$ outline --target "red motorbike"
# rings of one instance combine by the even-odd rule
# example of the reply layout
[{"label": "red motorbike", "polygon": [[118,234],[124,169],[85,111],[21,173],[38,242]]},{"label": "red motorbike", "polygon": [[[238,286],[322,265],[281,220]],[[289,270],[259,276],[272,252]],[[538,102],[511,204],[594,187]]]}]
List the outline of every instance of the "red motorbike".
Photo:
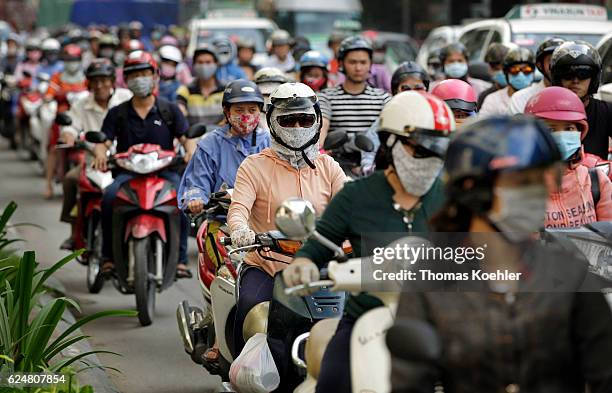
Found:
[{"label": "red motorbike", "polygon": [[[104,285],[104,277],[100,274],[102,261],[102,238],[101,215],[101,203],[103,190],[112,183],[113,179],[111,172],[105,172],[97,170],[88,165],[83,157],[80,164],[80,171],[78,183],[78,194],[76,224],[75,249],[83,248],[87,250],[79,259],[81,263],[87,265],[87,286],[90,293],[98,293]],[[62,150],[66,149],[73,153],[83,155],[89,153],[93,154],[90,146],[82,139],[83,133],[81,133],[73,146],[64,145],[60,140],[56,148]],[[59,114],[56,123],[63,125],[71,125],[71,119],[65,114]]]},{"label": "red motorbike", "polygon": [[[112,244],[116,275],[112,280],[116,287],[122,294],[135,294],[140,324],[145,326],[153,322],[156,292],[160,292],[170,287],[175,280],[176,268],[178,262],[180,231],[180,211],[177,204],[177,191],[171,182],[159,176],[161,171],[182,163],[183,157],[177,155],[174,151],[161,149],[160,145],[148,144],[133,145],[127,152],[115,154],[110,161],[110,165],[118,167],[138,175],[122,185],[117,195],[113,209],[113,233]],[[88,132],[85,137],[89,142],[101,143],[106,137],[100,132]],[[198,128],[194,126],[188,133],[187,137],[196,137],[200,135]]]}]

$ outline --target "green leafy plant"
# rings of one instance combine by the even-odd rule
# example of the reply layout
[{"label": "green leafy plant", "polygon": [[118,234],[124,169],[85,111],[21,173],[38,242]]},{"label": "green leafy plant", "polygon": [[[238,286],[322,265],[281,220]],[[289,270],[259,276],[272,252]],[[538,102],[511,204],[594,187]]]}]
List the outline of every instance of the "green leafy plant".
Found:
[{"label": "green leafy plant", "polygon": [[[37,372],[44,371],[64,373],[79,364],[85,364],[87,368],[93,367],[84,359],[88,356],[101,353],[118,354],[108,351],[97,350],[81,353],[67,358],[61,353],[80,341],[89,338],[85,335],[76,334],[77,330],[86,324],[103,317],[136,316],[136,311],[113,310],[103,311],[85,317],[74,323],[62,332],[58,332],[58,326],[67,307],[72,306],[80,313],[80,307],[73,299],[61,296],[43,304],[40,302],[42,294],[48,293],[45,283],[53,274],[80,255],[84,250],[79,250],[69,255],[45,270],[37,264],[34,251],[25,251],[21,257],[7,255],[0,259],[0,373],[23,372]],[[11,201],[0,218],[0,252],[19,239],[8,239],[7,230],[8,221],[18,206]],[[54,333],[60,333],[56,338],[52,338]]]}]

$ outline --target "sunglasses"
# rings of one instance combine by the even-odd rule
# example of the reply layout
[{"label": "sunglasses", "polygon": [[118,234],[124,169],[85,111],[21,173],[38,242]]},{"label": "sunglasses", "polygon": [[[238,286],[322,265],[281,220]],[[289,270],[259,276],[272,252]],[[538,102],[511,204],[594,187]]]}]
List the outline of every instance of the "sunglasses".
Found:
[{"label": "sunglasses", "polygon": [[289,128],[296,127],[296,123],[299,124],[299,127],[308,128],[314,125],[316,120],[316,116],[312,114],[296,113],[297,114],[281,115],[276,118],[278,123],[281,127],[285,127]]},{"label": "sunglasses", "polygon": [[401,92],[414,90],[418,91],[422,91],[426,90],[424,84],[420,84],[420,83],[413,86],[412,86],[408,84],[404,84],[399,86],[398,89]]},{"label": "sunglasses", "polygon": [[593,77],[593,73],[594,73],[592,68],[588,66],[574,66],[561,71],[559,76],[563,80],[572,80],[577,77],[579,80],[585,80]]},{"label": "sunglasses", "polygon": [[400,143],[404,145],[412,147],[413,151],[412,156],[417,159],[421,158],[438,157],[440,155],[424,147],[413,142],[406,138],[399,138]]},{"label": "sunglasses", "polygon": [[525,74],[529,74],[533,72],[534,72],[534,68],[532,66],[528,65],[514,65],[510,67],[509,66],[508,72],[513,75],[517,75],[518,73],[522,72]]}]

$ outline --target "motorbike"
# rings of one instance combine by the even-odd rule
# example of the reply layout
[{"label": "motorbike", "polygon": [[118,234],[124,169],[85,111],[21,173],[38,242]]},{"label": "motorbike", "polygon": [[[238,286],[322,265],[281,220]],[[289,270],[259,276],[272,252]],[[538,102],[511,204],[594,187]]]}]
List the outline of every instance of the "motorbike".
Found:
[{"label": "motorbike", "polygon": [[[139,144],[133,146],[126,152],[114,154],[109,161],[110,167],[118,167],[136,174],[135,178],[123,184],[117,196],[113,210],[113,233],[112,244],[116,275],[111,279],[117,290],[124,294],[134,294],[140,323],[144,326],[150,325],[154,318],[156,293],[169,288],[175,280],[181,228],[180,223],[180,211],[177,205],[177,192],[170,182],[159,176],[159,172],[180,164],[183,158],[171,150],[162,150],[159,145],[149,144]],[[87,141],[93,143],[102,143],[107,139],[103,133],[91,131],[85,135]],[[186,136],[190,138],[199,136],[197,127],[191,127]],[[91,275],[96,267],[92,266]],[[94,281],[98,279],[99,271]]]},{"label": "motorbike", "polygon": [[17,94],[17,82],[14,75],[10,74],[4,74],[0,73],[0,134],[9,140],[11,149],[17,149],[16,132],[16,127],[14,119],[13,109],[14,99]]},{"label": "motorbike", "polygon": [[[100,273],[102,261],[102,242],[101,209],[102,194],[105,188],[112,183],[113,177],[110,171],[105,172],[92,168],[83,158],[80,163],[80,172],[78,180],[78,197],[77,201],[75,249],[83,248],[87,251],[79,257],[79,262],[87,266],[87,286],[90,293],[99,293],[105,282],[103,277]],[[84,140],[85,133],[80,131],[73,146],[66,145],[59,139],[56,149],[73,151],[73,153],[80,152],[93,155],[92,147]],[[72,121],[66,113],[60,113],[55,120],[58,125],[65,126],[71,125]]]},{"label": "motorbike", "polygon": [[[383,301],[383,306],[367,311],[355,323],[351,338],[351,381],[354,392],[389,392],[391,388],[389,378],[391,368],[391,352],[400,359],[422,362],[426,367],[418,372],[435,372],[435,361],[442,352],[432,329],[418,321],[402,321],[394,322],[399,294],[391,292],[372,293]],[[589,261],[590,271],[600,277],[606,285],[602,285],[604,293],[612,308],[612,222],[595,222],[579,228],[563,229],[548,229],[542,233],[541,241],[562,244],[569,249],[578,251]],[[316,322],[311,331],[296,338],[292,347],[292,360],[296,366],[304,368],[308,373],[305,380],[293,393],[314,393],[326,346],[335,332],[338,323],[335,319]],[[314,238],[339,255],[341,249],[316,232],[314,225],[314,208],[306,201],[295,199],[285,201],[277,213],[276,226],[291,239]],[[305,289],[316,290],[323,286],[333,291],[362,292],[361,258],[354,258],[341,263],[331,261],[327,268],[327,276],[318,281],[285,290],[288,295]],[[304,346],[303,356],[299,356],[299,349]],[[408,376],[416,378],[417,374]],[[368,359],[368,363],[361,360]]]},{"label": "motorbike", "polygon": [[[181,302],[177,309],[177,320],[185,351],[189,354],[194,362],[201,364],[212,374],[221,376],[227,391],[233,391],[229,384],[229,370],[232,362],[239,354],[235,353],[233,340],[234,318],[237,304],[240,272],[250,267],[242,262],[244,252],[258,250],[271,251],[291,257],[301,247],[301,242],[291,240],[278,231],[272,231],[256,235],[256,243],[250,246],[237,248],[231,247],[231,239],[224,236],[223,228],[216,240],[217,247],[222,255],[225,264],[215,271],[209,262],[204,245],[205,221],[198,232],[197,241],[200,254],[198,276],[204,299],[204,309],[189,304],[186,300]],[[291,345],[295,338],[308,331],[315,322],[329,318],[338,318],[342,313],[344,302],[344,294],[331,291],[324,287],[309,296],[299,298],[285,294],[281,274],[275,277],[272,301],[260,303],[249,311],[244,323],[243,334],[245,342],[257,333],[266,333],[269,346],[278,349],[272,353],[281,378],[281,386],[278,391],[289,391],[304,378],[303,371],[291,364]],[[212,347],[216,340],[220,353],[218,365],[209,363],[203,356],[206,350]],[[215,209],[218,202],[211,199],[208,209]]]},{"label": "motorbike", "polygon": [[42,167],[44,168],[47,156],[49,139],[49,131],[54,121],[57,111],[57,101],[44,102],[44,95],[48,89],[50,77],[46,74],[39,74],[35,77],[39,80],[35,91],[31,91],[27,92],[20,97],[20,104],[27,119],[27,125],[22,131],[22,145],[30,154],[31,159],[38,160]]},{"label": "motorbike", "polygon": [[326,137],[323,148],[326,152],[336,160],[347,176],[355,179],[362,176],[361,167],[361,156],[362,152],[370,153],[374,151],[374,144],[366,135],[358,134],[351,138],[347,132],[343,130],[335,130]]}]

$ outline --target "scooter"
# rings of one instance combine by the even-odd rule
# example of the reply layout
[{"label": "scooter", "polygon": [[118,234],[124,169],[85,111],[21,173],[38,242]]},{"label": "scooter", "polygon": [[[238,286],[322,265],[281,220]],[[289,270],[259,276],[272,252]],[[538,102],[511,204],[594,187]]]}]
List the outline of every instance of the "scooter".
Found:
[{"label": "scooter", "polygon": [[[351,340],[351,358],[357,360],[351,363],[351,377],[353,390],[357,392],[386,392],[391,390],[388,375],[384,370],[390,370],[391,357],[384,341],[386,331],[392,326],[400,294],[389,292],[381,292],[373,294],[383,301],[384,306],[375,308],[360,316],[353,329]],[[334,252],[336,261],[329,262],[327,269],[327,277],[323,276],[321,280],[284,290],[288,296],[305,289],[314,290],[324,287],[333,291],[362,292],[361,268],[362,262],[361,258],[347,259],[342,249],[324,237],[315,230],[315,210],[309,202],[294,198],[284,202],[276,213],[276,226],[291,239],[302,239],[313,238]],[[325,348],[337,328],[338,320],[324,320],[314,325],[310,332],[304,333],[294,341],[292,348],[292,358],[295,365],[305,369],[307,373],[306,379],[293,392],[298,393],[314,392]],[[298,349],[304,345],[304,358],[300,357]],[[372,373],[372,365],[383,372]],[[360,361],[368,358],[368,362]]]},{"label": "scooter", "polygon": [[[242,263],[243,252],[255,250],[271,251],[290,256],[295,254],[302,243],[288,239],[277,230],[256,235],[256,244],[247,247],[233,248],[228,237],[219,237],[217,244],[225,247],[227,251],[223,255],[224,265],[214,273],[206,260],[202,235],[206,221],[198,233],[198,245],[200,252],[200,263],[198,275],[204,298],[204,310],[190,305],[187,301],[182,301],[177,308],[177,320],[185,350],[197,364],[201,364],[212,374],[221,376],[223,381],[229,381],[229,370],[232,362],[238,355],[234,350],[233,335],[234,317],[237,303],[240,272],[250,267]],[[281,275],[276,275],[272,301],[259,303],[248,314],[244,323],[243,336],[246,341],[257,333],[266,333],[271,347],[284,349],[273,353],[276,365],[281,376],[281,386],[295,386],[303,377],[302,372],[290,363],[290,348],[294,339],[310,329],[314,322],[324,319],[340,317],[344,303],[344,294],[331,292],[326,287],[309,296],[298,298],[285,294]],[[220,352],[218,366],[209,364],[203,356],[206,349],[212,347],[216,339]],[[233,391],[226,382],[226,391]]]},{"label": "scooter", "polygon": [[[175,280],[181,226],[176,191],[170,182],[158,176],[159,172],[181,162],[183,158],[176,155],[174,151],[162,150],[159,145],[149,144],[133,145],[127,152],[118,153],[111,157],[109,164],[137,174],[135,178],[123,184],[116,198],[113,213],[113,252],[116,273],[112,280],[116,288],[123,294],[135,294],[140,325],[147,326],[153,322],[156,292],[160,292],[170,287]],[[102,143],[107,139],[103,133],[91,131],[85,135],[87,141],[93,143]],[[197,127],[191,127],[186,136],[190,138],[199,136]]]},{"label": "scooter", "polygon": [[[95,169],[82,160],[78,183],[78,197],[77,204],[75,249],[85,248],[87,251],[80,256],[79,262],[87,266],[87,286],[90,293],[99,293],[105,282],[101,273],[102,255],[101,199],[104,189],[112,183],[113,177],[110,171],[105,172]],[[84,139],[85,133],[80,131],[73,146],[64,145],[60,139],[56,149],[68,149],[75,152],[83,152],[93,155],[92,147]],[[57,116],[56,123],[62,126],[68,126],[73,122],[67,114],[63,113]]]},{"label": "scooter", "polygon": [[16,136],[16,130],[13,110],[16,94],[17,96],[17,82],[14,75],[10,74],[4,74],[0,73],[0,134],[9,140],[11,149],[17,149]]},{"label": "scooter", "polygon": [[353,179],[359,178],[362,175],[361,170],[361,156],[362,152],[368,153],[374,151],[374,143],[366,136],[362,134],[358,134],[351,138],[347,132],[343,130],[335,130],[326,137],[323,148],[325,151],[337,161],[347,176]]},{"label": "scooter", "polygon": [[[389,392],[391,389],[389,377],[391,368],[391,349],[397,357],[407,360],[422,361],[434,368],[433,362],[440,354],[439,346],[432,337],[435,333],[423,331],[428,329],[418,325],[418,321],[411,321],[406,331],[402,332],[402,322],[399,327],[395,325],[393,338],[386,333],[393,326],[399,294],[388,292],[373,293],[383,301],[384,306],[370,310],[362,315],[355,324],[351,338],[351,381],[354,392]],[[612,308],[612,222],[596,222],[580,228],[546,230],[542,235],[542,242],[562,242],[569,248],[579,250],[589,262],[591,271],[610,285],[603,290]],[[319,374],[322,360],[325,349],[337,327],[337,320],[324,320],[314,325],[310,332],[304,334],[296,339],[292,348],[292,356],[295,364],[307,370],[307,378],[293,393],[314,392]],[[276,221],[277,227],[290,238],[297,239],[315,238],[327,247],[339,254],[339,248],[316,232],[314,225],[314,208],[307,202],[296,199],[285,201],[277,214]],[[327,277],[315,282],[284,290],[288,295],[306,289],[315,290],[322,286],[338,291],[358,292],[362,290],[361,266],[363,262],[359,257],[343,263],[330,262],[327,269]],[[305,346],[304,357],[299,356],[298,348]],[[421,337],[420,342],[406,338],[410,336]],[[377,372],[371,370],[374,364]],[[429,368],[426,372],[435,372]],[[418,334],[414,331],[419,330],[422,334]],[[360,361],[368,358],[368,362]]]},{"label": "scooter", "polygon": [[36,76],[38,80],[37,92],[33,94],[29,94],[21,98],[21,104],[29,120],[29,126],[27,135],[25,139],[26,147],[29,149],[31,157],[36,158],[44,169],[48,152],[50,129],[54,122],[57,111],[57,101],[44,102],[44,95],[48,89],[50,77],[46,74],[40,74]]}]

